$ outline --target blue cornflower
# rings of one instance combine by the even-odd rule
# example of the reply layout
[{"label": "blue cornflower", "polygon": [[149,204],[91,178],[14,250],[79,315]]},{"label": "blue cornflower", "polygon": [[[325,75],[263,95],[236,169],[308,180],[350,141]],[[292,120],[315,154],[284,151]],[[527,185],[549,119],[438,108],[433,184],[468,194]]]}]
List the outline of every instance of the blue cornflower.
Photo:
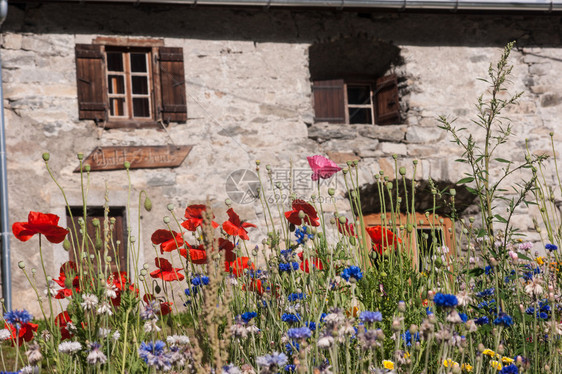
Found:
[{"label": "blue cornflower", "polygon": [[486,275],[490,275],[494,273],[493,267],[491,266],[486,266],[484,269]]},{"label": "blue cornflower", "polygon": [[501,374],[518,374],[519,372],[518,367],[514,364],[513,363],[511,364],[503,367],[503,369],[498,373]]},{"label": "blue cornflower", "polygon": [[282,316],[282,321],[289,323],[295,323],[300,321],[301,317],[299,314],[284,313]]},{"label": "blue cornflower", "polygon": [[492,288],[486,289],[476,294],[475,296],[481,298],[486,297],[493,296],[495,292],[495,288],[493,286]]},{"label": "blue cornflower", "polygon": [[310,330],[315,331],[316,329],[316,323],[314,322],[305,322],[305,326],[309,328]]},{"label": "blue cornflower", "polygon": [[354,278],[356,280],[360,280],[363,276],[363,275],[360,268],[356,266],[351,266],[345,269],[344,269],[341,275],[341,277],[347,281],[351,280],[350,279],[350,278]]},{"label": "blue cornflower", "polygon": [[288,365],[286,365],[284,369],[287,372],[291,372],[291,373],[296,371],[296,365],[290,364]]},{"label": "blue cornflower", "polygon": [[295,352],[299,352],[300,350],[300,344],[295,341],[290,342],[292,343],[287,343],[285,346],[286,351],[289,356],[292,356]]},{"label": "blue cornflower", "polygon": [[239,368],[233,364],[230,364],[226,366],[223,366],[221,374],[236,374],[241,372]]},{"label": "blue cornflower", "polygon": [[279,265],[279,269],[280,273],[285,272],[290,272],[298,269],[299,267],[299,263],[297,262],[293,262],[291,263],[280,263]]},{"label": "blue cornflower", "polygon": [[545,245],[545,249],[546,249],[552,252],[553,251],[557,250],[559,248],[555,245],[550,243]]},{"label": "blue cornflower", "polygon": [[505,327],[511,327],[509,326],[513,325],[513,321],[512,317],[502,312],[501,311],[498,315],[498,317],[493,321],[495,325],[501,325]]},{"label": "blue cornflower", "polygon": [[208,285],[209,283],[209,278],[206,276],[200,275],[196,275],[191,279],[191,283],[193,286]]},{"label": "blue cornflower", "polygon": [[296,228],[295,233],[297,240],[296,239],[297,244],[303,244],[305,240],[305,237],[308,237],[308,239],[311,239],[315,236],[311,233],[308,233],[307,231],[307,227],[305,226]]},{"label": "blue cornflower", "polygon": [[242,314],[241,313],[240,318],[246,323],[250,322],[249,321],[257,316],[257,313],[255,312],[246,312]]},{"label": "blue cornflower", "polygon": [[370,324],[371,323],[377,322],[381,322],[382,320],[382,313],[378,311],[363,311],[362,313],[361,311],[359,318],[362,322]]},{"label": "blue cornflower", "polygon": [[474,320],[477,325],[480,325],[489,324],[489,318],[487,316],[483,316]]},{"label": "blue cornflower", "polygon": [[322,323],[324,322],[324,318],[328,315],[326,313],[322,313],[320,317],[320,322]]},{"label": "blue cornflower", "polygon": [[429,316],[434,314],[431,309],[430,307],[426,307],[426,315]]},{"label": "blue cornflower", "polygon": [[543,312],[539,312],[538,314],[537,312],[537,317],[541,318],[539,319],[543,319],[545,320],[549,318],[549,315],[547,313]]},{"label": "blue cornflower", "polygon": [[276,367],[278,368],[284,366],[288,361],[288,357],[283,353],[273,352],[271,355],[269,354],[262,356],[257,357],[256,361],[258,366],[265,367]]},{"label": "blue cornflower", "polygon": [[288,295],[288,301],[293,302],[299,300],[305,299],[306,297],[307,296],[302,293],[290,293],[292,294]]},{"label": "blue cornflower", "polygon": [[456,296],[451,294],[436,293],[434,297],[434,302],[436,306],[443,307],[454,307],[458,304],[458,300]]},{"label": "blue cornflower", "polygon": [[459,313],[458,312],[459,316],[463,322],[464,323],[465,323],[468,321],[468,317],[467,314],[463,313]]},{"label": "blue cornflower", "polygon": [[312,332],[309,328],[305,326],[305,327],[294,328],[290,328],[287,333],[287,334],[290,339],[297,340],[302,340],[311,337],[312,333]]},{"label": "blue cornflower", "polygon": [[419,342],[420,338],[419,332],[416,332],[413,336],[409,330],[406,330],[404,334],[401,335],[402,339],[407,347],[410,347],[412,344],[412,337],[416,343],[418,340]]},{"label": "blue cornflower", "polygon": [[22,326],[21,325],[29,322],[34,318],[27,310],[23,309],[24,310],[15,310],[9,311],[4,314],[4,320],[18,329]]},{"label": "blue cornflower", "polygon": [[138,352],[140,358],[144,360],[146,364],[160,370],[164,370],[166,371],[171,369],[171,356],[166,352],[165,347],[165,343],[159,339],[154,342],[142,342],[139,348]]},{"label": "blue cornflower", "polygon": [[540,274],[541,272],[540,268],[538,266],[535,268],[532,267],[528,264],[524,266],[526,268],[533,271],[529,272],[525,272],[523,275],[523,279],[528,281],[533,279],[533,276],[537,274]]}]

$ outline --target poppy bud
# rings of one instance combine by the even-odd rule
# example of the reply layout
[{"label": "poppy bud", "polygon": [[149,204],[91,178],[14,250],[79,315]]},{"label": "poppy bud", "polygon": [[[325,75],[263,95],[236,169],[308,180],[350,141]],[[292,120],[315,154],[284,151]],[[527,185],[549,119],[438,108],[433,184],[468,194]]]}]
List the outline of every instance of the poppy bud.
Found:
[{"label": "poppy bud", "polygon": [[386,186],[388,190],[392,190],[393,186],[392,182],[388,182],[387,181]]},{"label": "poppy bud", "polygon": [[343,169],[342,172],[345,176],[347,174],[349,170],[346,168],[347,169]]},{"label": "poppy bud", "polygon": [[24,261],[20,261],[19,263],[18,261],[18,267],[23,270],[25,267],[25,263]]},{"label": "poppy bud", "polygon": [[161,292],[161,288],[157,283],[154,289],[156,294],[159,294]]},{"label": "poppy bud", "polygon": [[398,156],[397,154],[393,154],[392,157],[394,160],[397,160]]},{"label": "poppy bud", "polygon": [[301,211],[298,212],[298,216],[300,219],[304,219],[306,214],[305,213],[305,212],[301,210]]},{"label": "poppy bud", "polygon": [[167,205],[167,208],[170,212],[174,210],[174,205],[171,203]]},{"label": "poppy bud", "polygon": [[131,236],[130,238],[130,242],[133,243],[137,242],[136,241],[136,237],[135,236]]},{"label": "poppy bud", "polygon": [[399,170],[399,174],[403,176],[406,174],[406,168],[404,167],[400,167]]},{"label": "poppy bud", "polygon": [[449,191],[451,196],[455,196],[456,194],[456,190],[454,189],[450,189]]},{"label": "poppy bud", "polygon": [[141,276],[140,274],[139,279],[141,282],[144,281],[145,278],[142,274]]},{"label": "poppy bud", "polygon": [[225,205],[229,207],[232,205],[232,200],[228,198],[225,200]]},{"label": "poppy bud", "polygon": [[149,269],[149,265],[145,263],[143,266],[144,269],[147,270]]},{"label": "poppy bud", "polygon": [[333,188],[329,188],[328,190],[328,194],[333,197],[335,194],[335,189]]},{"label": "poppy bud", "polygon": [[148,273],[146,269],[141,269],[140,274],[144,276]]},{"label": "poppy bud", "polygon": [[152,209],[152,203],[149,197],[147,195],[144,201],[144,207],[146,211],[151,211]]},{"label": "poppy bud", "polygon": [[106,256],[106,262],[110,263],[112,260],[111,256]]},{"label": "poppy bud", "polygon": [[124,165],[125,169],[127,169],[127,171],[130,167],[130,163],[129,161],[125,161],[123,165]]},{"label": "poppy bud", "polygon": [[98,218],[94,218],[93,220],[92,218],[92,223],[93,227],[98,227],[100,226],[100,222]]},{"label": "poppy bud", "polygon": [[42,157],[45,162],[49,161],[50,157],[50,154],[46,152],[42,154]]},{"label": "poppy bud", "polygon": [[102,242],[101,238],[97,237],[95,241],[95,249],[97,250],[101,250],[103,246],[103,242]]},{"label": "poppy bud", "polygon": [[352,236],[349,239],[351,245],[355,246],[356,244],[356,238]]},{"label": "poppy bud", "polygon": [[273,170],[272,169],[271,165],[269,164],[266,165],[266,170],[269,171]]},{"label": "poppy bud", "polygon": [[65,238],[63,242],[63,249],[68,252],[71,248],[71,244],[69,240],[67,239],[69,238]]},{"label": "poppy bud", "polygon": [[412,161],[414,165],[417,165],[418,164],[418,160],[414,160]]},{"label": "poppy bud", "polygon": [[91,168],[91,165],[87,164],[84,166],[84,170],[87,172],[90,172]]},{"label": "poppy bud", "polygon": [[31,271],[32,274],[36,274],[36,268],[32,268]]},{"label": "poppy bud", "polygon": [[163,222],[166,224],[170,223],[171,220],[169,216],[164,216],[163,218]]},{"label": "poppy bud", "polygon": [[49,282],[53,279],[52,278],[51,276],[47,276],[46,278],[47,282]]},{"label": "poppy bud", "polygon": [[77,156],[78,160],[81,160],[79,161],[83,160],[84,156],[83,153],[78,153]]},{"label": "poppy bud", "polygon": [[261,162],[260,160],[256,160],[255,162],[256,166],[258,166],[262,163]]}]

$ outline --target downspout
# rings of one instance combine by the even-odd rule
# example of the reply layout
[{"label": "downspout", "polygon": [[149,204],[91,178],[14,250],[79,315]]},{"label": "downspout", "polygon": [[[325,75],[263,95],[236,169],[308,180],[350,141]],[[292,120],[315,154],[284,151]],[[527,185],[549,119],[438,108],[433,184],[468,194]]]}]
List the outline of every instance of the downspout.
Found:
[{"label": "downspout", "polygon": [[[6,154],[5,127],[3,86],[2,81],[1,54],[0,56],[0,206],[1,244],[2,248],[1,257],[2,275],[1,273],[2,285],[2,294],[4,301],[4,306],[6,310],[12,310],[11,279],[10,242],[10,233],[8,199],[8,188],[7,177]],[[8,5],[7,0],[0,0],[0,29],[6,18],[8,11]]]}]

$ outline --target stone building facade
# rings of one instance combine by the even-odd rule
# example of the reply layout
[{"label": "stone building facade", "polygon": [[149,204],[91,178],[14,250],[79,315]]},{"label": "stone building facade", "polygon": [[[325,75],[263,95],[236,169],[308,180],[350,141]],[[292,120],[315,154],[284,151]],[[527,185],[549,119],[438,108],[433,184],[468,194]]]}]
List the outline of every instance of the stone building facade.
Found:
[{"label": "stone building facade", "polygon": [[[486,75],[490,61],[496,61],[507,41],[518,41],[510,61],[514,66],[510,84],[513,92],[524,91],[519,103],[506,113],[513,123],[517,140],[501,150],[503,158],[524,160],[526,138],[531,150],[549,153],[550,131],[559,142],[559,119],[562,112],[562,83],[558,74],[562,70],[561,17],[557,14],[414,12],[322,9],[206,7],[200,6],[13,2],[2,30],[2,60],[11,222],[24,221],[30,210],[66,215],[64,198],[46,170],[41,154],[48,151],[51,155],[49,163],[71,206],[81,206],[82,198],[76,153],[89,154],[99,147],[155,145],[162,146],[193,145],[191,152],[178,168],[135,169],[130,171],[132,191],[129,199],[127,175],[123,170],[92,172],[88,188],[88,205],[103,206],[107,195],[112,207],[131,207],[130,226],[147,260],[152,258],[151,232],[163,226],[162,217],[169,215],[168,204],[173,204],[176,216],[182,216],[186,205],[210,200],[219,222],[226,218],[224,201],[228,196],[228,178],[235,170],[255,170],[257,160],[271,165],[278,180],[287,181],[290,165],[297,171],[307,171],[306,155],[324,154],[341,164],[349,160],[360,160],[360,185],[368,186],[379,169],[392,176],[395,160],[411,175],[414,160],[418,160],[416,179],[451,183],[463,178],[463,168],[453,161],[462,154],[445,132],[437,128],[439,114],[457,118],[457,124],[471,125],[476,97],[486,91],[486,84],[476,79]],[[109,128],[106,121],[80,119],[77,86],[76,45],[90,45],[100,38],[128,41],[150,40],[159,45],[183,49],[187,117],[185,121],[165,121],[154,126],[131,128]],[[314,81],[349,77],[373,78],[395,75],[399,116],[386,123],[348,124],[317,121],[314,104]],[[12,238],[14,307],[27,307],[36,296],[17,267],[18,260],[25,260],[27,268],[41,269],[36,240],[24,244]],[[62,246],[43,243],[48,273],[54,274],[69,255]],[[259,225],[263,216],[261,203],[252,200],[233,205],[242,218]],[[516,216],[516,225],[525,231],[533,231],[532,211],[521,209]],[[348,207],[342,177],[336,178],[336,206],[344,211]],[[139,194],[142,189],[151,197],[153,208],[150,212],[143,211]],[[251,231],[251,240],[260,244],[264,232]],[[312,187],[301,186],[302,197],[315,193]],[[288,193],[279,197],[286,206]],[[539,237],[531,232],[529,237],[535,241]]]}]

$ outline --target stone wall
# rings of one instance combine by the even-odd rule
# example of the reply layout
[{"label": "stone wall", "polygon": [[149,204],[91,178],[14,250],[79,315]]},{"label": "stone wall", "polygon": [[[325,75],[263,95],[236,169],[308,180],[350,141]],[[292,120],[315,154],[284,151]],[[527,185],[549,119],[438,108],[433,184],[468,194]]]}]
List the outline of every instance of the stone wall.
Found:
[{"label": "stone wall", "polygon": [[[463,168],[453,161],[461,152],[437,126],[437,116],[443,114],[457,119],[457,125],[470,125],[476,99],[487,87],[475,78],[486,76],[489,63],[498,59],[502,47],[512,39],[519,42],[510,62],[514,64],[511,90],[524,92],[518,105],[508,111],[518,140],[500,150],[504,158],[523,160],[526,138],[532,151],[549,152],[549,131],[560,142],[558,119],[562,113],[562,84],[557,73],[562,70],[562,50],[560,46],[560,15],[496,15],[362,12],[330,10],[236,9],[201,7],[66,4],[18,4],[11,6],[2,33],[2,61],[7,139],[10,221],[24,221],[29,210],[57,213],[64,217],[64,199],[43,165],[41,153],[51,152],[50,166],[72,205],[81,205],[80,176],[72,171],[77,167],[76,153],[88,154],[98,146],[190,144],[195,146],[183,164],[175,169],[131,170],[132,197],[131,204],[133,231],[149,260],[154,252],[148,238],[155,229],[163,227],[162,217],[170,214],[166,205],[174,203],[176,216],[182,216],[185,205],[210,199],[219,222],[225,219],[225,183],[230,173],[239,169],[255,170],[255,159],[277,171],[307,167],[306,155],[327,154],[339,163],[360,158],[360,185],[373,184],[373,174],[383,170],[391,176],[395,161],[412,173],[414,160],[419,160],[416,178],[453,182],[463,177]],[[161,38],[167,45],[184,48],[189,121],[184,124],[172,124],[168,129],[106,130],[89,121],[78,121],[74,47],[76,43],[89,43],[98,36],[117,36]],[[308,52],[313,43],[364,36],[397,47],[402,63],[390,67],[399,76],[403,122],[386,126],[314,124]],[[128,201],[127,179],[125,171],[92,172],[88,198],[89,205],[103,205],[106,192],[113,206],[126,206]],[[15,264],[24,258],[28,267],[40,268],[36,239],[24,244],[12,239],[14,307],[27,307],[35,296]],[[47,269],[52,275],[68,257],[61,246],[44,246]],[[233,206],[242,218],[259,224],[263,216],[260,203]],[[533,229],[532,212],[521,208],[515,224],[525,231]],[[153,211],[139,213],[138,193],[146,189],[153,202]],[[337,209],[348,208],[341,176],[337,178]],[[251,231],[251,240],[260,243],[264,232]],[[306,188],[298,193],[307,196],[315,191]],[[529,237],[538,240],[536,232]]]}]

